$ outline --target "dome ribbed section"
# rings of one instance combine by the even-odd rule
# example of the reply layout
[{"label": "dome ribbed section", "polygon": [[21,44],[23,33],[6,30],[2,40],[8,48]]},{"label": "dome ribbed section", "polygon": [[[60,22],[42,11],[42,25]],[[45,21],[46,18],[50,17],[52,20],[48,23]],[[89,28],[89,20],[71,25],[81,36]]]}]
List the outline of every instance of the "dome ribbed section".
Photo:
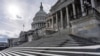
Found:
[{"label": "dome ribbed section", "polygon": [[36,13],[36,16],[46,16],[47,15],[45,11],[44,13],[44,10],[40,10],[40,11]]}]

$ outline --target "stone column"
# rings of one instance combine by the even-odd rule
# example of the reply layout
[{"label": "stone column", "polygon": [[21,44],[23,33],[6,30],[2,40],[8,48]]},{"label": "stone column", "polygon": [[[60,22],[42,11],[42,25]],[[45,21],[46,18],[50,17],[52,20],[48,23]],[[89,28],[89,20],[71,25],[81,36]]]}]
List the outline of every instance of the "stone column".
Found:
[{"label": "stone column", "polygon": [[42,28],[44,26],[42,22]]},{"label": "stone column", "polygon": [[41,23],[40,26],[41,27],[44,25]]},{"label": "stone column", "polygon": [[67,23],[67,27],[69,27],[70,22],[68,10],[68,7],[66,7],[66,13]]},{"label": "stone column", "polygon": [[50,24],[50,18],[49,21],[49,29],[51,25]]},{"label": "stone column", "polygon": [[52,18],[50,16],[50,25],[52,29]]},{"label": "stone column", "polygon": [[43,23],[41,23],[41,27],[43,27]]},{"label": "stone column", "polygon": [[61,22],[61,29],[63,29],[63,14],[62,10],[60,10]]},{"label": "stone column", "polygon": [[40,29],[41,26],[41,23],[38,24]]},{"label": "stone column", "polygon": [[48,21],[46,19],[46,28],[48,28]]},{"label": "stone column", "polygon": [[37,22],[36,28],[40,27],[39,26],[39,24]]},{"label": "stone column", "polygon": [[40,23],[40,28],[42,25],[42,23]]},{"label": "stone column", "polygon": [[76,12],[75,3],[73,2],[72,4],[73,8],[73,13],[75,19],[76,17]]},{"label": "stone column", "polygon": [[42,25],[42,24],[41,22],[40,25],[40,29]]},{"label": "stone column", "polygon": [[52,17],[52,28],[54,28],[54,19],[52,15],[51,19]]},{"label": "stone column", "polygon": [[37,22],[36,29],[39,27],[39,24]]},{"label": "stone column", "polygon": [[83,16],[87,15],[86,14],[84,8],[84,1],[82,0],[80,0],[81,6],[82,17]]},{"label": "stone column", "polygon": [[47,21],[47,30],[49,27],[49,19],[48,21],[49,17],[48,16]]},{"label": "stone column", "polygon": [[68,7],[66,7],[66,12],[67,24],[67,28],[69,35],[71,31],[70,24],[70,20],[68,11]]},{"label": "stone column", "polygon": [[56,12],[56,26],[58,32],[58,16]]},{"label": "stone column", "polygon": [[37,27],[39,28],[40,25],[39,22]]},{"label": "stone column", "polygon": [[91,0],[92,7],[95,8],[95,0]]},{"label": "stone column", "polygon": [[40,28],[40,23],[37,24],[39,25],[38,28]]}]

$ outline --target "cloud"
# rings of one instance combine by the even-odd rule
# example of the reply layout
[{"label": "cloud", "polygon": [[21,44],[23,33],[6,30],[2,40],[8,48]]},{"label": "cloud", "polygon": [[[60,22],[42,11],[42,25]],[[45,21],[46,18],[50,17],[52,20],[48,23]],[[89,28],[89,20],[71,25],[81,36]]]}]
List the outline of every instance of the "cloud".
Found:
[{"label": "cloud", "polygon": [[[40,5],[40,2],[43,2],[44,10],[47,12],[49,12],[50,7],[58,0],[0,0],[0,33],[1,35],[5,35],[9,38],[17,38],[21,30],[22,32],[23,28],[23,23],[25,25],[25,29],[23,30],[27,31],[31,29],[31,24],[33,21],[33,19],[35,15],[39,10],[40,8],[39,9]],[[13,13],[12,11],[17,7],[18,6],[19,9],[20,7],[21,12],[17,14],[17,12],[13,12],[15,13],[14,17],[12,17]],[[7,13],[7,8],[8,4],[11,4],[12,7],[10,8],[12,15],[9,15],[8,11]],[[16,7],[12,6],[13,4],[16,5],[18,5]]]},{"label": "cloud", "polygon": [[0,30],[0,35],[5,35],[9,37],[10,38],[17,38],[19,34],[17,34],[21,31],[11,31],[13,32],[5,30]]}]

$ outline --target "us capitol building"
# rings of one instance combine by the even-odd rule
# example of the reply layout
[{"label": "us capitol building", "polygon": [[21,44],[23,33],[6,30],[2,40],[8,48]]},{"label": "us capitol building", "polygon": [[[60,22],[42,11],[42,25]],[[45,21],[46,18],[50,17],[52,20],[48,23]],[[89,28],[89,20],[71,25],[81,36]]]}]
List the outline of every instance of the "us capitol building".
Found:
[{"label": "us capitol building", "polygon": [[28,31],[22,31],[20,34],[19,38],[13,38],[8,40],[9,44],[9,48],[2,51],[0,51],[0,56],[100,56],[100,0],[58,0],[51,8],[49,13],[48,14],[43,10],[43,6],[41,2],[40,9],[36,14],[31,25],[32,27],[33,28]]},{"label": "us capitol building", "polygon": [[[15,45],[26,46],[36,46],[40,47],[45,46],[57,46],[55,45],[60,46],[60,45],[65,46],[75,46],[77,45],[78,47],[77,41],[79,44],[88,45],[90,43],[91,43],[95,44],[100,43],[100,0],[76,0],[78,1],[74,0],[59,0],[55,3],[56,4],[52,6],[49,13],[48,14],[43,10],[43,6],[41,2],[40,9],[39,11],[38,11],[33,19],[33,21],[31,25],[32,27],[32,29],[26,32],[24,31],[21,32],[18,40],[13,42],[9,38],[10,44],[10,45],[14,45],[17,46]],[[41,42],[43,43],[40,45],[39,45],[40,41]],[[61,42],[65,40],[63,39],[67,39],[65,41],[65,42],[63,42]],[[33,45],[28,45],[28,44],[32,44]],[[50,40],[52,42],[49,42]],[[66,42],[66,41],[70,41],[68,42]],[[45,44],[42,44],[44,43],[45,41]],[[58,40],[60,41],[55,41]],[[46,42],[47,40],[48,42]],[[63,43],[65,44],[62,44]],[[86,44],[83,44],[84,43]],[[20,45],[21,44],[23,45]]]}]

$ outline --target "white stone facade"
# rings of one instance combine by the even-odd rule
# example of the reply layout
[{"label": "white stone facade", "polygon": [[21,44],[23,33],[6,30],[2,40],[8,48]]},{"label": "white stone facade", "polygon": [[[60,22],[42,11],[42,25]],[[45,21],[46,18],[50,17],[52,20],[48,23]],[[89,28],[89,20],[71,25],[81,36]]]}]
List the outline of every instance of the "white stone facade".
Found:
[{"label": "white stone facade", "polygon": [[78,1],[74,0],[58,0],[58,2],[52,7],[50,11],[52,11],[48,14],[51,14],[47,17],[46,26],[47,31],[48,29],[51,30],[51,29],[55,31],[55,30],[59,31],[60,30],[67,29],[69,34],[73,34],[81,36],[91,38],[89,37],[94,37],[98,39],[100,39],[99,36],[100,38],[100,20],[97,19],[100,19],[100,16],[99,18],[100,14],[99,16],[94,13],[95,10],[91,9],[94,8],[98,11],[99,14],[100,12],[100,0],[76,0]]}]

